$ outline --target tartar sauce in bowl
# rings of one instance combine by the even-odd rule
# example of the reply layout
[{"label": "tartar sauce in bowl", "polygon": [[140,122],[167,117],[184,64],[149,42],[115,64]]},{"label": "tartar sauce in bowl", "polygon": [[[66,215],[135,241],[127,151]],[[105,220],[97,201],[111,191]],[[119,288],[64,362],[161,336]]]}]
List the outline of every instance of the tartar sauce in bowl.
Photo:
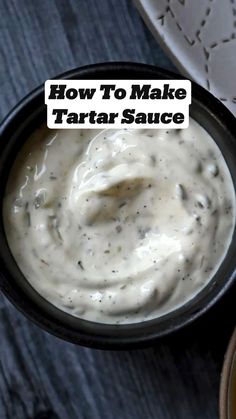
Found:
[{"label": "tartar sauce in bowl", "polygon": [[189,128],[185,130],[63,130],[53,131],[43,127],[39,128],[24,145],[17,157],[10,174],[4,202],[4,225],[10,249],[19,267],[28,281],[49,302],[72,315],[97,322],[115,324],[133,323],[158,317],[173,310],[193,298],[211,279],[223,260],[231,241],[235,220],[235,195],[231,176],[221,152],[209,134],[196,122],[191,119]]}]

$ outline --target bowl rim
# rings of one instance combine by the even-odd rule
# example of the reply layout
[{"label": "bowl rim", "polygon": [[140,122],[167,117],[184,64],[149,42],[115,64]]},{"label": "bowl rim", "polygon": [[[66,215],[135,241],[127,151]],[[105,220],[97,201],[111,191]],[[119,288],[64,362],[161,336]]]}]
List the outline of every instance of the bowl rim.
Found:
[{"label": "bowl rim", "polygon": [[[168,314],[155,319],[139,323],[133,323],[126,325],[106,325],[76,318],[77,323],[83,324],[87,325],[88,329],[81,328],[68,330],[64,325],[58,323],[60,318],[46,317],[45,311],[33,304],[30,307],[17,296],[13,287],[0,271],[0,288],[10,301],[28,318],[45,330],[59,337],[71,342],[90,347],[104,349],[130,349],[147,346],[157,339],[163,337],[179,330],[188,325],[205,313],[226,293],[233,284],[236,278],[236,271],[235,268],[214,296],[209,301],[210,290],[207,294],[201,301],[201,307],[194,310],[192,300]],[[90,65],[73,69],[53,78],[56,79],[96,78],[97,74],[110,72],[113,73],[118,71],[148,73],[146,79],[150,79],[152,75],[154,79],[185,79],[187,78],[168,70],[145,64],[133,62],[109,62]],[[202,108],[207,110],[221,122],[227,130],[234,141],[232,146],[236,147],[236,138],[234,130],[235,118],[225,106],[216,98],[202,87],[192,82],[193,97],[201,103]],[[4,135],[13,122],[18,120],[20,115],[26,108],[29,110],[32,104],[44,96],[44,85],[41,85],[26,96],[9,112],[0,125],[0,136]],[[135,335],[127,334],[122,338],[115,336],[115,330],[125,330],[129,331],[135,327],[139,330],[141,325],[146,325],[153,323],[152,332]],[[158,320],[167,318],[168,328],[157,331],[154,326],[158,324]],[[106,332],[99,335],[90,331],[92,327],[99,326],[106,326]],[[171,315],[178,311],[178,315],[170,320]],[[65,318],[66,313],[56,308],[57,312],[61,312]],[[190,313],[186,314],[187,308],[190,308]],[[0,251],[0,263],[1,261],[1,249]]]},{"label": "bowl rim", "polygon": [[236,328],[235,328],[229,342],[224,358],[223,366],[221,374],[220,387],[219,409],[220,415],[220,419],[230,419],[229,406],[230,401],[229,399],[230,395],[231,375],[234,363],[235,363],[236,349]]}]

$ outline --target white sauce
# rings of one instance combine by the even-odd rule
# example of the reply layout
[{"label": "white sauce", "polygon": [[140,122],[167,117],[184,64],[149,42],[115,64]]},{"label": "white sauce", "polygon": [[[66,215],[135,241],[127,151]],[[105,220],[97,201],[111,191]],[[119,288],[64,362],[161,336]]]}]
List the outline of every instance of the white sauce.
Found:
[{"label": "white sauce", "polygon": [[235,216],[235,196],[232,182],[228,169],[221,153],[212,139],[202,127],[192,120],[187,130],[111,130],[107,131],[83,130],[67,130],[51,131],[46,128],[41,128],[33,134],[19,154],[12,170],[7,189],[4,206],[5,229],[11,250],[21,270],[32,285],[46,299],[63,310],[82,318],[104,323],[132,323],[159,316],[172,310],[194,297],[210,280],[222,261],[232,238]]}]

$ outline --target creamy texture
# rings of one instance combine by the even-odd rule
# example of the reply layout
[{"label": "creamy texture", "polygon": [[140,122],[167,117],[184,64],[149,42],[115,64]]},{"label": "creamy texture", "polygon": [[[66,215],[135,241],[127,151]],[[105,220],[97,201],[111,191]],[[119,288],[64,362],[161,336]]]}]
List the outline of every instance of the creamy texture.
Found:
[{"label": "creamy texture", "polygon": [[232,182],[228,169],[221,153],[212,139],[202,127],[192,120],[187,130],[65,130],[51,131],[43,126],[31,136],[19,154],[10,175],[4,205],[4,219],[6,232],[11,250],[22,272],[35,289],[54,305],[76,316],[98,322],[115,323],[132,323],[159,316],[172,310],[188,301],[208,283],[222,261],[231,240],[235,216],[235,196]]}]

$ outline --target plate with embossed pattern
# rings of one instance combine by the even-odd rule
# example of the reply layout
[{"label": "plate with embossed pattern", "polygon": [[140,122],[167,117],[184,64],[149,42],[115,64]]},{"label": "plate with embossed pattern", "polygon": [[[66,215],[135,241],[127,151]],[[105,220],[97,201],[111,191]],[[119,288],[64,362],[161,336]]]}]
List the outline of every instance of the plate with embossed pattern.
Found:
[{"label": "plate with embossed pattern", "polygon": [[217,97],[236,115],[236,0],[134,0],[137,7],[144,20],[158,41],[172,59],[181,72],[188,76],[210,91]]}]

